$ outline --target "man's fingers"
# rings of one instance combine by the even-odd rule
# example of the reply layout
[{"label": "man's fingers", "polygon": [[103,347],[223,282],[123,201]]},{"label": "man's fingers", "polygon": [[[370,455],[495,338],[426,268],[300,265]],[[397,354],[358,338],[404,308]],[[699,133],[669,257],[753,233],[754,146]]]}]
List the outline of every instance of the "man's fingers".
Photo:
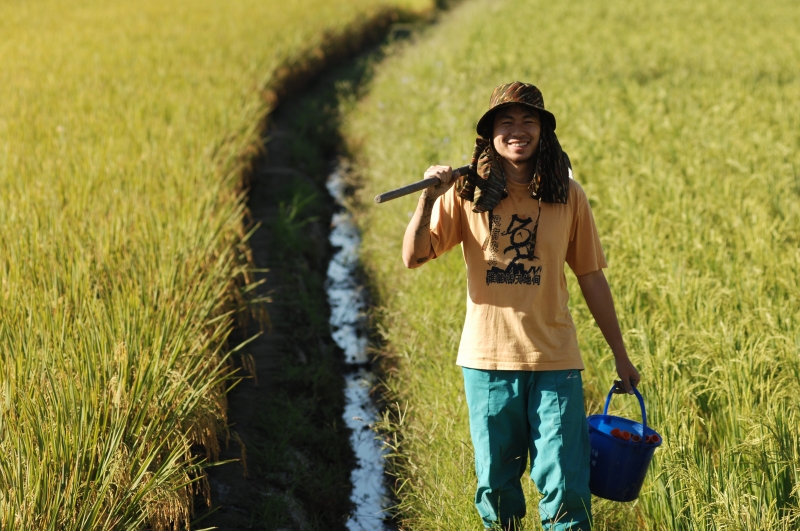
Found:
[{"label": "man's fingers", "polygon": [[634,390],[638,385],[639,381],[638,377],[631,376],[628,380],[628,384],[626,388],[626,391],[630,394],[634,394]]},{"label": "man's fingers", "polygon": [[623,359],[619,359],[616,363],[617,374],[620,379],[615,381],[616,387],[623,392],[630,394],[634,394],[634,389],[639,383],[641,378],[639,373],[627,357]]},{"label": "man's fingers", "polygon": [[438,175],[442,185],[447,185],[452,178],[452,168],[449,166],[440,167]]},{"label": "man's fingers", "polygon": [[431,166],[424,174],[425,178],[434,177],[439,178],[442,184],[447,184],[452,178],[452,167],[448,166],[440,166]]},{"label": "man's fingers", "polygon": [[628,378],[624,378],[620,380],[615,380],[615,394],[634,394],[633,390],[638,384],[638,380],[632,377]]}]

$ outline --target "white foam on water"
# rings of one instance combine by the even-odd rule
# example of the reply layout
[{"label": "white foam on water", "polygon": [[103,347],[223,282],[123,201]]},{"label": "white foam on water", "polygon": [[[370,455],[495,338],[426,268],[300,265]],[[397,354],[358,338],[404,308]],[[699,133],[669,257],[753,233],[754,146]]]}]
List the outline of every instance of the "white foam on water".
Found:
[{"label": "white foam on water", "polygon": [[[343,211],[333,214],[329,239],[332,246],[338,249],[330,261],[327,272],[326,287],[331,314],[330,321],[333,339],[344,352],[346,361],[352,364],[360,364],[368,362],[365,312],[367,305],[364,289],[357,280],[358,252],[361,241],[359,233],[348,212]],[[328,180],[336,177],[341,178],[335,171]],[[334,197],[341,206],[341,201],[335,195]]]},{"label": "white foam on water", "polygon": [[377,417],[377,410],[369,395],[369,391],[374,383],[374,377],[367,369],[361,368],[356,372],[346,376],[346,392],[347,402],[343,416],[348,426],[353,430],[350,438],[358,463],[351,473],[353,488],[351,499],[357,507],[347,523],[347,530],[352,531],[378,531],[384,529],[385,505],[388,495],[383,479],[383,449],[373,430],[373,424]]},{"label": "white foam on water", "polygon": [[[346,363],[359,367],[346,376],[344,422],[352,430],[350,439],[357,461],[356,467],[350,472],[353,489],[351,500],[356,508],[347,523],[348,531],[383,531],[388,492],[384,480],[383,458],[384,450],[373,428],[378,418],[378,411],[368,392],[374,384],[374,375],[364,366],[369,360],[367,353],[367,323],[365,315],[367,304],[365,289],[358,281],[358,252],[361,241],[359,232],[348,212],[343,210],[332,217],[329,241],[337,250],[332,258],[327,271],[326,288],[331,314],[330,318],[331,334],[335,342],[344,352]],[[343,206],[347,186],[338,167],[328,178],[326,185],[329,192],[339,206]]]}]

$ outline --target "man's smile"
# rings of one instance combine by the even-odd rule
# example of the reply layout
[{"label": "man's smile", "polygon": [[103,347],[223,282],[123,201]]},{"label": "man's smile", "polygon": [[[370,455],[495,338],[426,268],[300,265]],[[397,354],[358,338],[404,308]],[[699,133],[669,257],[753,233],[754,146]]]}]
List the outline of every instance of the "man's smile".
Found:
[{"label": "man's smile", "polygon": [[513,147],[522,148],[527,147],[530,142],[528,141],[516,140],[512,140],[508,142],[509,145]]}]

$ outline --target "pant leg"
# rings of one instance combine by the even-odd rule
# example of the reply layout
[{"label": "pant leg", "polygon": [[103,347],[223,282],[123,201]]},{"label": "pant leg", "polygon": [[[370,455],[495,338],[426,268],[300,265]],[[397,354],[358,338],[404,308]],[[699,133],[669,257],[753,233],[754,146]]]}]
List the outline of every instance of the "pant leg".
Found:
[{"label": "pant leg", "polygon": [[463,368],[466,397],[469,410],[470,430],[475,453],[475,465],[478,484],[475,497],[475,504],[486,528],[497,522],[505,524],[513,518],[522,518],[526,512],[525,502],[520,480],[525,471],[528,450],[527,397],[525,393],[529,373],[522,371],[491,371]]},{"label": "pant leg", "polygon": [[531,476],[542,495],[539,510],[544,529],[554,531],[573,530],[589,531],[591,526],[591,495],[589,489],[589,452],[588,429],[583,402],[582,378],[579,370],[543,371],[534,373],[533,383],[529,396],[529,409],[531,432]]}]

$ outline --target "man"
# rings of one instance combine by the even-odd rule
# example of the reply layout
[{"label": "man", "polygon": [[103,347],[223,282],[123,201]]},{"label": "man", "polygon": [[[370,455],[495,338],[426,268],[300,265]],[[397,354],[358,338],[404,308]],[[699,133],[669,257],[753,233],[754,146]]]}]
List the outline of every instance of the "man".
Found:
[{"label": "man", "polygon": [[570,163],[555,137],[556,118],[545,109],[541,92],[533,85],[516,82],[497,87],[491,96],[490,107],[478,123],[476,146],[469,175],[454,180],[450,166],[430,166],[424,177],[437,176],[442,184],[425,189],[403,239],[403,260],[408,268],[418,267],[461,243],[468,274],[467,312],[457,360],[463,371],[478,482],[475,504],[486,528],[499,524],[508,529],[527,513],[520,482],[530,452],[531,476],[542,495],[538,510],[545,529],[589,531],[591,524],[588,431],[583,404],[582,363],[574,325],[567,306],[568,296],[564,267],[565,261],[576,275],[589,308],[613,353],[624,390],[630,394],[641,378],[626,354],[609,287],[601,269],[607,267],[585,192],[571,177]]}]

